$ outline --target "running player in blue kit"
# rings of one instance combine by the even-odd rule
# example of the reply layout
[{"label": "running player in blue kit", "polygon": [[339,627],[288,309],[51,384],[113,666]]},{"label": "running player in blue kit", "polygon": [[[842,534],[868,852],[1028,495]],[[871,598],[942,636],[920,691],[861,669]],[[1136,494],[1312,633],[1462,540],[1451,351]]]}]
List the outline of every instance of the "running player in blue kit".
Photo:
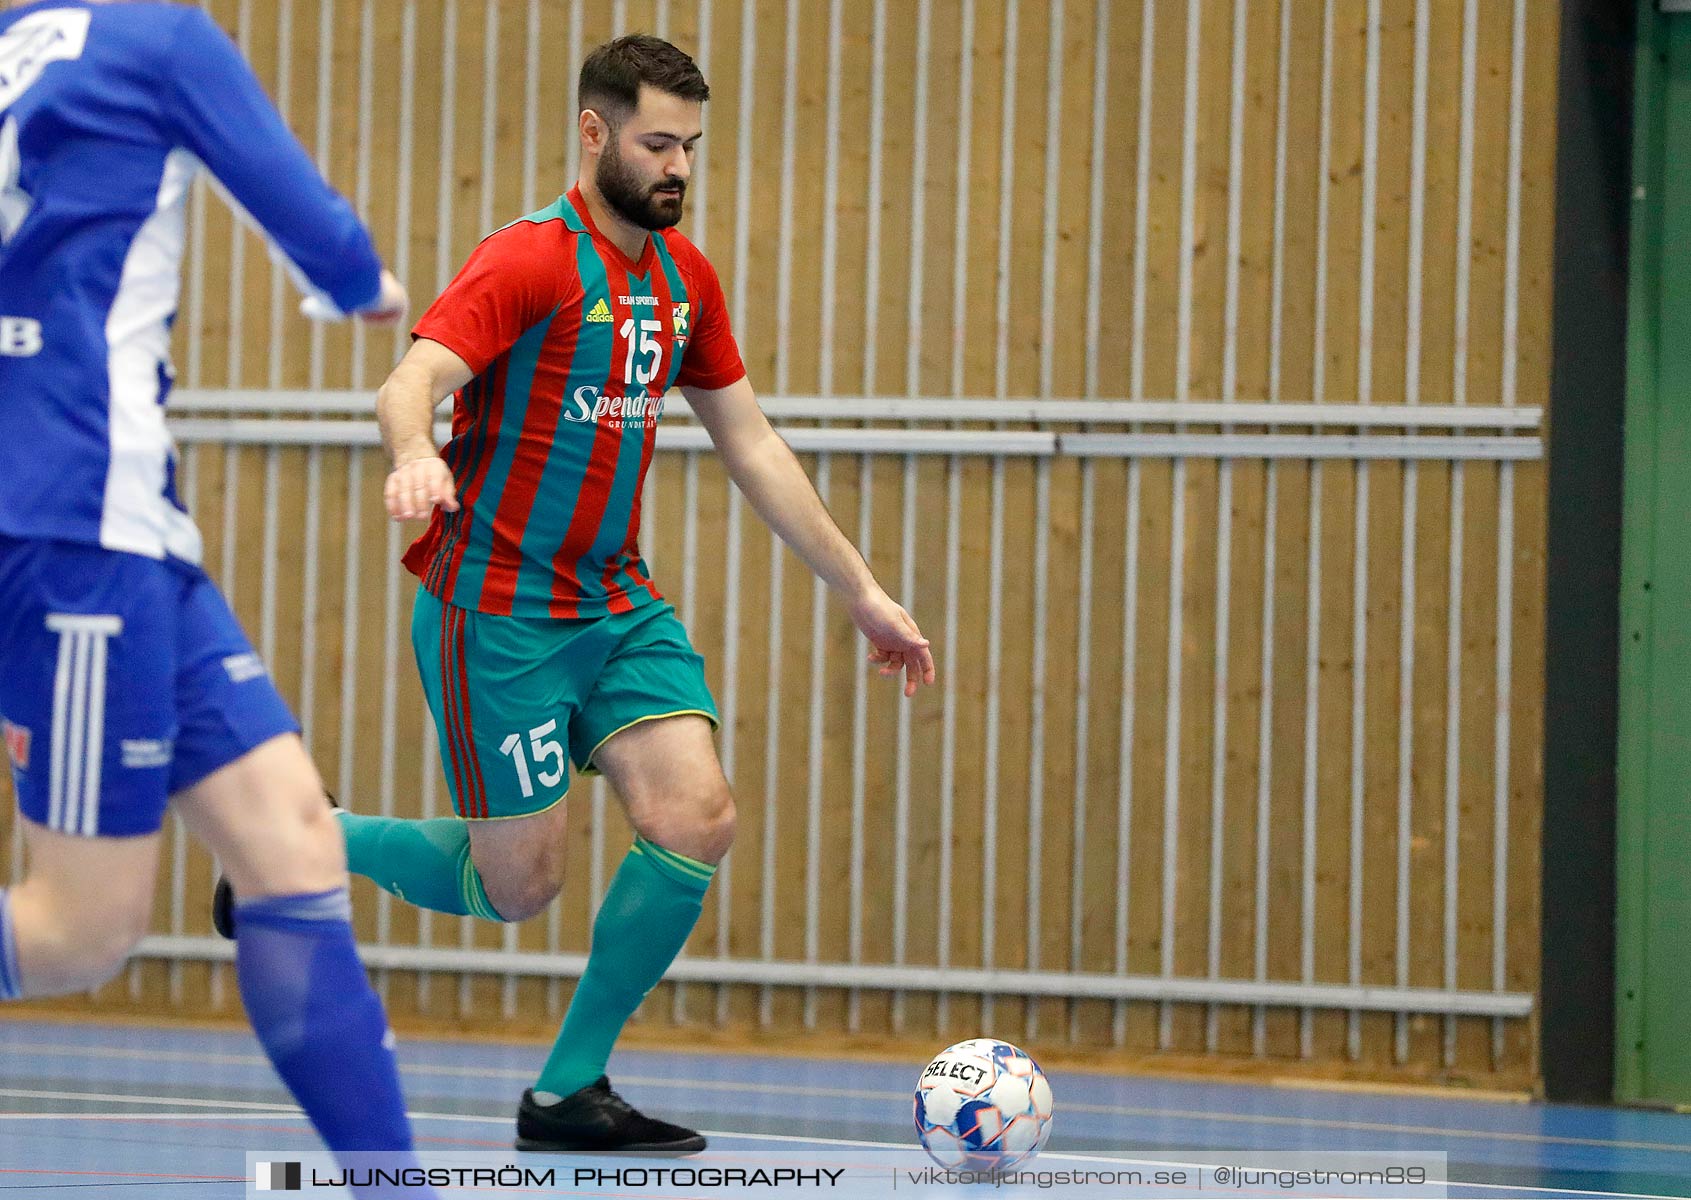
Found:
[{"label": "running player in blue kit", "polygon": [[216,854],[240,891],[237,981],[254,1029],[274,1065],[332,1151],[412,1151],[386,1016],[362,969],[352,937],[343,840],[290,714],[226,603],[200,567],[201,537],[175,496],[175,453],[162,416],[172,380],[167,348],[177,305],[188,185],[202,165],[246,208],[320,308],[396,321],[408,302],[349,205],[329,188],[284,124],[233,44],[199,8],[166,4],[47,0],[0,10],[0,415],[0,712],[28,853],[27,877],[0,891],[0,1000],[87,990],[115,973],[148,925],[166,806]]}]

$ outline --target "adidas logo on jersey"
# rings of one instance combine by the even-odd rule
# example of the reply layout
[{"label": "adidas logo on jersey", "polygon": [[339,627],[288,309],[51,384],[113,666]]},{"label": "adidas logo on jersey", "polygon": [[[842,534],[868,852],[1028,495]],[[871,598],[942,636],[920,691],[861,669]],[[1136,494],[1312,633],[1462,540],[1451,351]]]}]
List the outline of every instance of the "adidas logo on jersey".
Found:
[{"label": "adidas logo on jersey", "polygon": [[609,323],[613,321],[613,316],[605,300],[602,296],[584,319],[588,322],[597,323]]}]

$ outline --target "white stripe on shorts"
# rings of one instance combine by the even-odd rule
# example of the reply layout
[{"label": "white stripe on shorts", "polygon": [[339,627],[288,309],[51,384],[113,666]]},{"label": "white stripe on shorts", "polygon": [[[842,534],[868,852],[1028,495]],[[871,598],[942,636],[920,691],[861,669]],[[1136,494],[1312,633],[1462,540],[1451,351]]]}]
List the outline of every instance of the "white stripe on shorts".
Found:
[{"label": "white stripe on shorts", "polygon": [[113,615],[47,614],[46,625],[61,637],[55,678],[51,741],[48,827],[60,832],[92,836],[98,832],[98,816],[104,746],[104,723],[109,639],[123,631],[122,618]]}]

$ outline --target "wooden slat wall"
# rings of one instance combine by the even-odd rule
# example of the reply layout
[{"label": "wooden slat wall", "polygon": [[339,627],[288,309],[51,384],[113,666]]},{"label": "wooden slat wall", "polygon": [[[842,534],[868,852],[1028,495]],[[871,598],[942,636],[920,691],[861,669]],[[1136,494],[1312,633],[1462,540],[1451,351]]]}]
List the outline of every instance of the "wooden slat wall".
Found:
[{"label": "wooden slat wall", "polygon": [[[383,250],[425,305],[485,231],[546,201],[568,182],[574,62],[618,17],[698,49],[712,86],[691,228],[723,275],[752,379],[763,392],[932,395],[936,417],[950,395],[1545,404],[1547,396],[1556,5],[1523,0],[1518,276],[1509,278],[1512,3],[1379,0],[1377,170],[1368,182],[1368,3],[1330,0],[1331,57],[1320,0],[1238,0],[1179,2],[930,0],[927,60],[917,60],[917,6],[770,0],[581,4],[578,43],[566,1],[211,0],[339,188],[360,199]],[[1307,935],[1315,981],[1351,980],[1352,801],[1361,805],[1360,982],[1492,989],[1494,938],[1504,937],[1504,990],[1536,989],[1545,484],[1541,464],[1355,464],[1168,462],[1051,463],[1045,609],[1036,613],[1036,465],[1002,463],[1002,612],[991,617],[994,464],[836,456],[826,499],[848,533],[866,526],[875,568],[952,656],[955,734],[953,878],[939,875],[944,694],[918,698],[901,743],[897,697],[876,679],[857,686],[861,648],[837,604],[824,611],[818,941],[822,961],[891,962],[897,844],[906,846],[908,962],[941,961],[940,893],[950,894],[949,963],[982,965],[983,906],[994,915],[993,966],[1117,970],[1119,819],[1129,835],[1126,967],[1200,977],[1210,971],[1211,828],[1221,830],[1218,974],[1250,979],[1257,965],[1259,795],[1267,800],[1265,977],[1299,980]],[[316,639],[308,720],[318,763],[362,811],[445,809],[405,635],[411,583],[394,575],[374,453],[201,449],[187,468],[209,558],[291,700],[302,700],[301,640]],[[689,953],[753,956],[805,957],[812,581],[790,557],[779,584],[785,619],[771,644],[771,541],[708,456],[697,462],[697,581],[685,586],[686,459],[669,453],[655,464],[645,543],[661,586],[683,611],[725,700],[725,633],[738,629],[737,720],[723,735],[742,811],[725,913],[713,897]],[[986,1030],[1041,1045],[1238,1056],[1518,1083],[1536,1075],[1533,1023],[1428,1018],[1400,1019],[1345,1014],[1173,1005],[1164,1037],[1158,1005],[889,995],[664,985],[640,1019],[945,1038]],[[307,326],[263,253],[213,201],[197,226],[177,358],[188,387],[375,387],[401,343],[389,334]],[[361,935],[447,945],[585,948],[592,884],[614,869],[626,828],[585,786],[572,814],[577,862],[555,916],[510,932],[434,918],[360,890]],[[553,1025],[567,985],[393,974],[383,981],[394,1015],[537,1033]],[[229,1011],[234,991],[205,967],[144,964],[97,1002]],[[1498,707],[1508,711],[1506,930],[1493,923]],[[209,866],[194,850],[180,896],[161,882],[160,927],[199,934]],[[1413,253],[1417,12],[1427,19],[1424,227]],[[1412,614],[1407,846],[1399,847],[1399,668],[1405,612]],[[827,210],[830,20],[840,23],[836,207]],[[1499,568],[1512,582],[1508,692],[1497,689]],[[962,552],[956,629],[942,629],[951,521]],[[852,829],[855,687],[863,687],[862,828]],[[1175,811],[1172,943],[1164,956],[1165,811]],[[1242,33],[1240,162],[1230,163],[1236,32]],[[792,137],[783,130],[789,19],[797,20]],[[992,793],[1000,819],[996,862],[983,862],[982,804]],[[1399,851],[1408,862],[1407,958],[1397,950]],[[1511,475],[1514,540],[1498,562],[1503,477]],[[906,499],[916,512],[914,579],[900,571]],[[1183,131],[1190,63],[1196,128],[1188,196]],[[925,156],[916,170],[914,103],[925,82]],[[352,664],[350,744],[342,733],[343,651]],[[1096,61],[1106,72],[1099,146],[1092,146]],[[863,911],[851,916],[853,844],[861,848]],[[1446,703],[1447,646],[1459,659],[1456,719]],[[1078,596],[1075,579],[1087,537],[1094,587]],[[1100,238],[1092,239],[1092,175],[1102,173]],[[717,565],[734,535],[743,553],[733,579]],[[1442,931],[1453,904],[1458,955],[1447,965]],[[1464,112],[1471,118],[1471,192],[1463,185]],[[1184,570],[1171,587],[1175,521],[1181,521]],[[884,20],[882,94],[875,89],[876,20]],[[263,536],[266,491],[277,506],[273,552]],[[1362,693],[1361,750],[1353,755],[1354,686]],[[1460,855],[1454,896],[1444,888],[1448,846]],[[361,39],[376,69],[359,99]],[[1452,539],[1460,539],[1461,585],[1451,593]],[[1083,881],[1074,954],[1071,879]],[[957,471],[961,511],[948,512],[948,472]],[[1035,793],[1045,839],[1029,853]],[[990,648],[999,639],[995,732]],[[903,770],[908,828],[896,825]]]}]

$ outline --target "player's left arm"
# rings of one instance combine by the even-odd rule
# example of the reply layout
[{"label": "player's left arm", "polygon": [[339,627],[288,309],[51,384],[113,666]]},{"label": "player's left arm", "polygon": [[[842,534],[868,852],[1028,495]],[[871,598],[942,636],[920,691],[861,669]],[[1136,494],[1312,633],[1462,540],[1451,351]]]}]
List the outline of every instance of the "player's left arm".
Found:
[{"label": "player's left arm", "polygon": [[682,391],[711,438],[727,470],[756,512],[847,605],[853,620],[873,646],[868,660],[879,665],[882,676],[905,675],[904,694],[912,697],[921,684],[933,685],[937,675],[929,643],[909,613],[886,593],[859,552],[833,521],[802,465],[762,412],[748,379],[742,376],[738,382],[714,389],[683,386]]}]

